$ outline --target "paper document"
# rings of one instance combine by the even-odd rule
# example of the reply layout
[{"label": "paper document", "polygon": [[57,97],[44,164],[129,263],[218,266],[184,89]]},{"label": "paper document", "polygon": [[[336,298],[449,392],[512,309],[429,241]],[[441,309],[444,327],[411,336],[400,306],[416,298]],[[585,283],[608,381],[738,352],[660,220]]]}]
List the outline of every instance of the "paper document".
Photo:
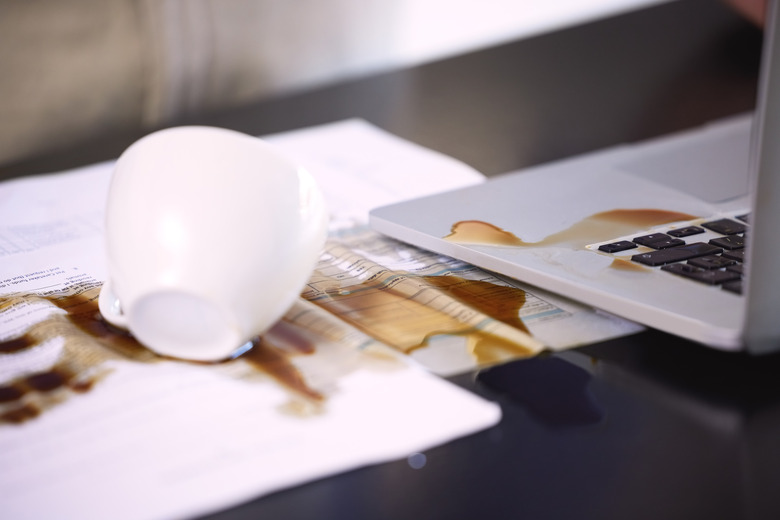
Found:
[{"label": "paper document", "polygon": [[103,257],[103,215],[112,162],[57,174],[0,183],[0,510],[3,518],[164,518],[200,515],[236,505],[279,489],[368,464],[401,458],[498,423],[500,408],[429,373],[450,374],[478,366],[635,331],[637,326],[548,295],[532,294],[516,282],[502,279],[473,267],[395,242],[366,229],[368,210],[376,205],[481,181],[481,175],[461,163],[391,136],[361,121],[347,121],[267,138],[310,170],[320,184],[333,214],[329,241],[302,297],[269,333],[247,345],[247,351],[230,361],[213,364],[191,363],[159,358],[101,319],[95,302],[106,273]]}]

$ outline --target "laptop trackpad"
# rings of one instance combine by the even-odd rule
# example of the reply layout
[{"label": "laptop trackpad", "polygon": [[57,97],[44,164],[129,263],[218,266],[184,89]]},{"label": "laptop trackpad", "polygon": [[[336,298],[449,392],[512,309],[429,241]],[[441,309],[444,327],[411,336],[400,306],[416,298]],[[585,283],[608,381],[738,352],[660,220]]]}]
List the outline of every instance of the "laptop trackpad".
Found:
[{"label": "laptop trackpad", "polygon": [[750,142],[750,118],[744,117],[727,123],[712,126],[679,139],[665,139],[629,148],[629,159],[619,164],[618,168],[630,174],[652,180],[695,196],[707,202],[721,202],[748,194],[748,169]]}]

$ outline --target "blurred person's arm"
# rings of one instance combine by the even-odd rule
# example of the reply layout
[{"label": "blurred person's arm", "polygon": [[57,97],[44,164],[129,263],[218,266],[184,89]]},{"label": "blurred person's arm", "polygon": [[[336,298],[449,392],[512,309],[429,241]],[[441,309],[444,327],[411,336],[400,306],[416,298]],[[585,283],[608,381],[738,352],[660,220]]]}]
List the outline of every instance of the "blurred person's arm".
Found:
[{"label": "blurred person's arm", "polygon": [[129,0],[0,0],[0,167],[88,143],[105,136],[140,133],[186,121],[197,121],[202,115],[230,109],[268,97],[327,83],[385,62],[394,49],[394,21],[398,3],[377,0]]},{"label": "blurred person's arm", "polygon": [[738,11],[750,20],[759,25],[763,25],[767,0],[726,0],[726,2],[733,6]]}]

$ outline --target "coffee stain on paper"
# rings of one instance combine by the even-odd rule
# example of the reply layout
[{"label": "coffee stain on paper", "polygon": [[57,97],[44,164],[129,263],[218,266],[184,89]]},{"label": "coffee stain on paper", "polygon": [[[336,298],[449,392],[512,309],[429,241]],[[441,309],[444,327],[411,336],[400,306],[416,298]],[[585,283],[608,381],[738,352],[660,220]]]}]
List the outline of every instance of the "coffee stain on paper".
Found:
[{"label": "coffee stain on paper", "polygon": [[455,276],[424,276],[425,282],[451,295],[460,301],[496,319],[530,334],[530,332],[519,316],[519,312],[526,302],[526,291],[512,286],[499,285],[481,280],[471,280]]},{"label": "coffee stain on paper", "polygon": [[[268,375],[283,386],[316,403],[322,403],[325,399],[324,394],[310,387],[301,373],[290,360],[290,356],[284,351],[275,347],[262,337],[258,337],[253,339],[251,348],[243,355],[243,359]],[[309,354],[315,352],[311,350],[302,353]]]},{"label": "coffee stain on paper", "polygon": [[[14,367],[15,375],[7,370],[0,372],[0,423],[22,423],[35,418],[77,394],[82,394],[95,388],[112,370],[105,365],[111,360],[121,360],[142,363],[155,363],[163,361],[188,362],[161,357],[144,347],[129,334],[110,325],[100,316],[97,301],[101,285],[92,282],[69,292],[46,294],[13,294],[0,297],[0,313],[16,308],[38,308],[46,317],[31,326],[19,336],[0,342],[0,364]],[[251,349],[236,358],[220,363],[194,363],[218,369],[221,365],[241,363],[256,373],[260,372],[266,374],[296,397],[320,403],[325,399],[324,394],[310,387],[291,359],[297,356],[313,354],[316,350],[313,342],[294,341],[288,332],[279,342],[290,348],[280,348],[267,339],[254,338]],[[47,361],[41,366],[41,360]]]},{"label": "coffee stain on paper", "polygon": [[29,334],[25,334],[20,337],[0,342],[0,354],[8,354],[24,350],[33,346],[36,344],[36,340]]},{"label": "coffee stain on paper", "polygon": [[[408,354],[429,345],[431,338],[441,335],[459,336],[465,338],[468,350],[478,365],[486,365],[536,354],[541,347],[529,334],[518,314],[525,301],[525,292],[515,287],[499,285],[479,280],[471,280],[455,276],[420,276],[401,274],[385,270],[363,283],[341,288],[338,279],[316,271],[310,286],[318,289],[304,292],[303,296],[372,337],[400,351]],[[492,329],[483,329],[480,325],[490,319],[498,321],[498,325]]]},{"label": "coffee stain on paper", "polygon": [[[337,391],[338,378],[356,369],[393,370],[403,365],[396,356],[384,351],[381,343],[407,354],[427,346],[434,336],[448,335],[462,337],[478,365],[487,365],[536,354],[541,348],[518,315],[526,300],[525,292],[519,288],[453,276],[425,276],[405,275],[385,270],[379,275],[342,290],[340,280],[315,273],[310,284],[323,286],[325,291],[304,291],[303,296],[313,303],[303,301],[262,338],[254,338],[242,354],[220,363],[197,363],[161,357],[144,347],[125,331],[115,328],[104,320],[98,310],[99,283],[91,280],[62,291],[49,294],[14,294],[0,297],[0,314],[20,306],[37,307],[42,313],[42,319],[17,336],[0,342],[0,364],[5,359],[40,358],[42,352],[49,350],[52,361],[45,366],[19,372],[16,376],[0,378],[0,423],[23,423],[79,394],[95,389],[111,372],[109,361],[116,360],[140,363],[178,362],[196,364],[208,369],[225,369],[228,376],[252,379],[260,375],[269,378],[288,391],[292,403],[283,411],[303,416],[321,412],[330,392]],[[327,358],[317,366],[315,381],[310,380],[313,372],[301,370],[299,362],[315,355]],[[345,341],[345,327],[355,330],[359,338]],[[327,345],[324,352],[317,345]]]}]

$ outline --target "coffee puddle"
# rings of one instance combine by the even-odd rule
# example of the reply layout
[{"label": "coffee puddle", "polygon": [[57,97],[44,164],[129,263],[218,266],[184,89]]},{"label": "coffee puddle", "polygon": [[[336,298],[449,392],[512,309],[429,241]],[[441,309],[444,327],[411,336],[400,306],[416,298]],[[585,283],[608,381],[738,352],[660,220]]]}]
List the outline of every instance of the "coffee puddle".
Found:
[{"label": "coffee puddle", "polygon": [[369,282],[341,290],[335,280],[332,288],[304,296],[356,328],[392,347],[407,354],[427,346],[432,337],[440,335],[462,336],[466,339],[468,349],[478,365],[492,364],[503,360],[532,356],[537,350],[512,339],[478,328],[469,320],[476,311],[528,334],[528,330],[518,315],[526,300],[525,292],[521,289],[453,276],[426,276],[400,275],[390,272],[386,272]]},{"label": "coffee puddle", "polygon": [[[0,356],[12,356],[23,364],[26,355],[32,359],[41,357],[42,350],[53,350],[54,363],[42,369],[26,372],[0,383],[0,423],[21,423],[37,417],[76,394],[82,394],[94,388],[111,371],[104,365],[111,360],[126,360],[143,363],[155,363],[166,359],[151,352],[126,333],[113,327],[102,319],[97,303],[100,287],[95,286],[74,294],[58,294],[43,296],[32,294],[11,295],[0,298],[0,310],[19,305],[33,305],[52,304],[66,313],[50,315],[32,326],[21,336],[0,342]],[[238,357],[221,363],[197,363],[205,366],[232,363],[241,360],[255,370],[266,374],[296,396],[318,403],[324,401],[324,395],[310,387],[292,361],[294,356],[314,354],[314,345],[287,334],[283,339],[286,347],[293,344],[293,348],[278,348],[266,339],[256,338],[249,350]]]},{"label": "coffee puddle", "polygon": [[[483,329],[474,325],[473,314],[479,313],[498,321],[500,325],[527,334],[528,330],[518,315],[525,302],[525,292],[521,289],[453,276],[401,276],[389,274],[345,290],[335,288],[312,300],[329,315],[344,321],[374,339],[406,353],[426,347],[433,336],[451,335],[465,338],[467,347],[480,366],[533,355],[537,351],[508,334]],[[98,387],[101,380],[110,375],[109,360],[121,360],[142,363],[157,363],[164,360],[192,363],[158,356],[143,346],[127,333],[112,326],[102,319],[97,304],[100,286],[93,284],[72,294],[17,294],[0,297],[0,311],[20,305],[37,306],[52,305],[65,312],[50,314],[17,337],[0,342],[0,356],[19,360],[40,355],[41,350],[52,349],[54,361],[45,367],[22,373],[0,383],[0,423],[22,423],[33,419],[77,394],[82,394]],[[293,398],[286,411],[296,413],[318,407],[328,398],[326,393],[312,386],[293,359],[316,354],[318,341],[338,342],[338,338],[324,337],[320,331],[315,339],[297,327],[283,322],[264,337],[254,339],[244,352],[233,359],[218,363],[194,363],[205,368],[241,364],[256,374],[262,373],[287,390]],[[397,366],[397,360],[368,350],[360,352],[362,366],[373,359],[385,368]],[[331,359],[338,365],[333,370],[342,373],[354,370],[355,362]]]},{"label": "coffee puddle", "polygon": [[449,241],[459,243],[521,247],[564,246],[580,248],[592,243],[600,242],[649,228],[674,222],[692,220],[698,217],[689,214],[671,211],[654,209],[616,209],[594,214],[576,223],[570,227],[536,242],[527,242],[512,233],[487,222],[475,220],[467,220],[458,222],[453,225],[450,234],[443,238]]}]

